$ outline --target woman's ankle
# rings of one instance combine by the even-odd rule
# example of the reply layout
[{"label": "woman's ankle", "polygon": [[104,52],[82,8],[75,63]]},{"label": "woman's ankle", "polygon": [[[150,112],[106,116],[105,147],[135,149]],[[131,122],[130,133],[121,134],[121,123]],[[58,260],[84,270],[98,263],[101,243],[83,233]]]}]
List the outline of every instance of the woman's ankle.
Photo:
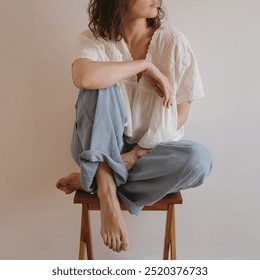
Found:
[{"label": "woman's ankle", "polygon": [[141,146],[137,145],[132,149],[134,150],[132,150],[137,158],[138,159],[139,159],[143,156],[148,152],[150,151],[150,149],[142,148]]},{"label": "woman's ankle", "polygon": [[111,195],[117,194],[116,193],[116,188],[113,177],[111,168],[105,163],[103,162],[101,162],[98,167],[98,169],[96,175],[97,187],[97,192],[98,196]]},{"label": "woman's ankle", "polygon": [[104,197],[112,197],[116,196],[116,187],[114,183],[113,185],[107,184],[101,184],[103,185],[98,185],[97,190],[97,194],[100,199]]}]

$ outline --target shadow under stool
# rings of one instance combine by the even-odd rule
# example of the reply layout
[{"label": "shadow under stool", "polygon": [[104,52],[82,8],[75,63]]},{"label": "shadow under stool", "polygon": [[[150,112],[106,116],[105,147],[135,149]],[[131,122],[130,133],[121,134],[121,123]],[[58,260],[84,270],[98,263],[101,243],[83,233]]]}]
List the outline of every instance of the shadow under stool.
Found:
[{"label": "shadow under stool", "polygon": [[[182,197],[180,192],[169,194],[157,202],[152,205],[143,207],[142,211],[167,211],[164,242],[163,260],[169,260],[169,250],[170,252],[170,260],[176,260],[176,245],[175,222],[175,204],[182,204]],[[75,193],[74,202],[76,204],[82,204],[81,229],[80,236],[79,261],[85,259],[85,253],[87,250],[87,260],[94,260],[93,252],[92,237],[90,215],[90,210],[100,210],[100,206],[99,199],[97,194],[88,193],[84,191],[78,191]],[[127,209],[120,200],[120,205],[122,210],[127,210]]]}]

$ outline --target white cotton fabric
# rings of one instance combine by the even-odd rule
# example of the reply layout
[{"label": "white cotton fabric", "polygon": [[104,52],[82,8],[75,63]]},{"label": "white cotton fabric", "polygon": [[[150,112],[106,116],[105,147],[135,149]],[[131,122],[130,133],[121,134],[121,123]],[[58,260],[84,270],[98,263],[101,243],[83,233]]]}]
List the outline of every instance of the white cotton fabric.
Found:
[{"label": "white cotton fabric", "polygon": [[[204,93],[202,83],[195,56],[187,39],[182,32],[175,28],[172,28],[167,22],[163,22],[158,30],[156,30],[151,40],[145,60],[153,63],[161,72],[167,76],[173,88],[174,96],[174,102],[171,108],[165,108],[162,104],[162,98],[157,95],[145,77],[142,77],[138,82],[136,76],[130,77],[119,82],[128,118],[124,133],[127,137],[126,141],[131,144],[137,143],[144,148],[151,148],[160,143],[180,140],[184,135],[184,126],[177,131],[177,124],[178,118],[177,109],[177,105],[188,101],[192,102],[200,98],[204,97]],[[122,39],[118,42],[108,42],[102,39],[97,40],[89,29],[87,29],[79,35],[73,55],[73,61],[79,58],[87,58],[96,61],[118,62],[133,60],[124,39]]]}]

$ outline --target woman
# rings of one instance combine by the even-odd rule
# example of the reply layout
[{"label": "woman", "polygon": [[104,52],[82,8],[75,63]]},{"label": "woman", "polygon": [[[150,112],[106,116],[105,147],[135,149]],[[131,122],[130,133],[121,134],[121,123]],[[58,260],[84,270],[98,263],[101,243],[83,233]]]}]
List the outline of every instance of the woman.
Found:
[{"label": "woman", "polygon": [[120,198],[132,214],[138,215],[144,205],[152,204],[167,194],[200,185],[209,174],[211,169],[211,157],[209,151],[202,145],[189,141],[180,140],[183,136],[183,126],[187,119],[191,102],[204,96],[200,77],[195,58],[187,39],[180,31],[171,28],[163,19],[163,12],[161,8],[161,1],[153,0],[91,0],[89,7],[90,27],[79,36],[73,59],[72,72],[74,83],[80,90],[76,108],[76,119],[72,141],[72,155],[81,169],[81,173],[73,173],[57,181],[57,187],[67,193],[80,189],[87,191],[96,191],[101,203],[101,234],[105,245],[117,253],[127,249],[129,244],[126,227],[122,215],[118,200]]}]

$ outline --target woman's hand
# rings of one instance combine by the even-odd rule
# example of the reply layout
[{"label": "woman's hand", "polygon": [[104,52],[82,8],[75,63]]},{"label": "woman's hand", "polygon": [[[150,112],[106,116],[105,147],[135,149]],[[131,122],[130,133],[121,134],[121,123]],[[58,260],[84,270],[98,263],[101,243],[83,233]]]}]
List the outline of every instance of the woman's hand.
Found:
[{"label": "woman's hand", "polygon": [[154,64],[150,63],[149,62],[149,67],[142,73],[145,77],[149,79],[156,92],[159,96],[163,98],[163,106],[170,108],[171,105],[172,107],[173,101],[173,89],[168,79]]}]

